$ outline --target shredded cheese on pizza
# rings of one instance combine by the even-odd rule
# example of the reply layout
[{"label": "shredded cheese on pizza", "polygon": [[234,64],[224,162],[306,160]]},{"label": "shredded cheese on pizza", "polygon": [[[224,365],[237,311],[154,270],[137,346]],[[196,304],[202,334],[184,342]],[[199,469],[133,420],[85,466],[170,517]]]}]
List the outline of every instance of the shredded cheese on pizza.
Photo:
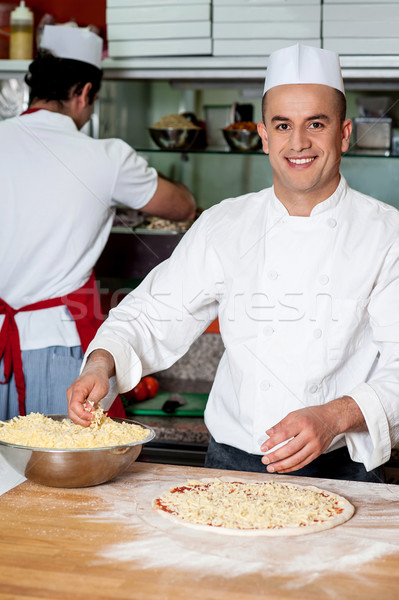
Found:
[{"label": "shredded cheese on pizza", "polygon": [[256,529],[292,528],[307,527],[332,519],[343,512],[345,500],[323,491],[315,491],[309,488],[270,482],[259,483],[226,481],[216,478],[206,481],[189,480],[184,484],[171,490],[154,501],[154,508],[194,524],[225,528],[249,530]]},{"label": "shredded cheese on pizza", "polygon": [[124,422],[117,422],[106,416],[103,410],[100,408],[93,412],[94,416],[93,422],[87,427],[80,426],[67,419],[56,421],[39,413],[32,413],[26,416],[15,417],[0,428],[0,441],[30,447],[68,449],[96,448],[125,445],[139,441],[147,437],[150,433],[148,429],[135,424]]}]

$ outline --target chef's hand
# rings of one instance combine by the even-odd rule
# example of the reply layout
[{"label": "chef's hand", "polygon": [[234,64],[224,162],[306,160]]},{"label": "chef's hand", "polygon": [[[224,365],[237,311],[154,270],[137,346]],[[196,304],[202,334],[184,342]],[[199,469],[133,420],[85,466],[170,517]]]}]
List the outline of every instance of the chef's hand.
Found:
[{"label": "chef's hand", "polygon": [[85,366],[81,374],[67,390],[68,410],[69,416],[73,422],[85,426],[89,426],[93,418],[91,411],[97,408],[99,401],[106,396],[109,390],[109,378],[115,374],[115,367],[114,360],[111,354],[104,350],[96,350],[91,353]]},{"label": "chef's hand", "polygon": [[261,447],[261,452],[266,452],[281,443],[292,438],[289,442],[275,451],[262,457],[262,461],[267,467],[267,471],[271,473],[275,472],[282,473],[298,470],[311,462],[326,450],[335,436],[345,432],[368,430],[363,415],[357,403],[350,396],[344,396],[320,406],[312,406],[289,413],[284,419],[265,432],[270,438]]}]

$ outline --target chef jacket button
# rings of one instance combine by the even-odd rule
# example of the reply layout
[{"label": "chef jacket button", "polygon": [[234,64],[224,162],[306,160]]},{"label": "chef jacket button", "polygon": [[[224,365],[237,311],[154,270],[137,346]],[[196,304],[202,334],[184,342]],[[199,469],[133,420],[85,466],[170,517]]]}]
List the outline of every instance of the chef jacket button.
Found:
[{"label": "chef jacket button", "polygon": [[331,228],[335,228],[337,224],[337,221],[333,218],[329,218],[327,221],[328,226]]},{"label": "chef jacket button", "polygon": [[265,336],[269,336],[273,334],[274,333],[274,329],[270,326],[266,326],[265,328],[264,326],[263,332]]},{"label": "chef jacket button", "polygon": [[316,384],[311,384],[309,387],[309,391],[312,393],[316,393],[318,389],[318,385]]},{"label": "chef jacket button", "polygon": [[315,329],[313,333],[313,337],[317,339],[321,338],[322,336],[322,330],[320,329]]},{"label": "chef jacket button", "polygon": [[329,279],[328,275],[324,274],[321,274],[319,278],[319,282],[323,285],[327,285],[329,283]]},{"label": "chef jacket button", "polygon": [[265,380],[261,382],[260,387],[262,391],[266,391],[270,389],[270,382],[266,380]]},{"label": "chef jacket button", "polygon": [[278,277],[278,273],[276,271],[272,270],[273,271],[269,271],[268,276],[268,278],[272,280],[276,280]]}]

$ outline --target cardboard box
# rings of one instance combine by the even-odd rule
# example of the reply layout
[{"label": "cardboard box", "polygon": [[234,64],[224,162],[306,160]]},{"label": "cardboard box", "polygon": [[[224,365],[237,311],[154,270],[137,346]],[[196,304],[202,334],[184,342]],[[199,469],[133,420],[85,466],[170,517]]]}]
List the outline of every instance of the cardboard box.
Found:
[{"label": "cardboard box", "polygon": [[212,18],[214,23],[222,23],[235,22],[239,23],[252,22],[262,22],[266,23],[270,22],[279,23],[282,27],[286,22],[305,21],[321,21],[321,6],[304,4],[300,6],[299,5],[285,6],[278,5],[258,6],[245,7],[240,5],[222,6],[218,6],[213,4]]},{"label": "cardboard box", "polygon": [[392,2],[385,0],[381,3],[353,0],[346,2],[342,0],[325,0],[323,7],[322,29],[323,47],[342,54],[351,55],[372,55],[399,54],[399,0]]},{"label": "cardboard box", "polygon": [[323,21],[323,38],[331,38],[335,37],[350,38],[376,38],[397,37],[399,47],[399,22],[391,20],[393,21],[351,21],[347,22],[329,21]]},{"label": "cardboard box", "polygon": [[106,0],[107,7],[139,7],[158,6],[169,7],[173,5],[203,4],[211,5],[211,0]]},{"label": "cardboard box", "polygon": [[394,38],[387,38],[383,39],[379,38],[343,38],[333,37],[335,38],[323,37],[323,47],[333,51],[341,55],[395,55],[399,54],[399,41],[398,37]]},{"label": "cardboard box", "polygon": [[210,4],[197,4],[188,4],[183,9],[181,4],[176,6],[176,4],[164,6],[160,5],[152,6],[143,6],[120,8],[109,7],[106,11],[106,16],[107,24],[140,23],[144,23],[188,21],[209,21],[211,16]]},{"label": "cardboard box", "polygon": [[370,4],[366,3],[342,2],[333,4],[323,6],[323,23],[328,22],[338,22],[355,25],[357,21],[362,22],[367,22],[390,21],[390,20],[399,21],[399,2],[394,4],[385,2]]},{"label": "cardboard box", "polygon": [[251,7],[274,6],[288,6],[295,5],[299,6],[312,4],[313,5],[320,5],[322,0],[213,0],[213,6],[234,6]]},{"label": "cardboard box", "polygon": [[[342,4],[346,5],[351,4],[356,4],[373,5],[377,8],[380,4],[379,1],[373,0],[350,0],[345,2],[345,0],[324,0],[324,5],[331,4]],[[399,0],[384,0],[384,4],[388,4],[395,5],[399,4]]]},{"label": "cardboard box", "polygon": [[188,22],[167,23],[113,24],[107,26],[107,37],[108,41],[127,40],[149,40],[191,38],[211,38],[211,25],[210,21],[192,21]]},{"label": "cardboard box", "polygon": [[174,39],[141,40],[109,41],[109,55],[113,58],[121,58],[151,56],[206,55],[212,55],[212,40],[208,38],[199,39],[192,38],[188,39]]},{"label": "cardboard box", "polygon": [[[219,40],[215,39],[213,43],[213,56],[265,56],[279,49],[287,46],[296,44],[299,40],[298,39],[254,39],[250,40],[246,39],[228,40]],[[301,42],[305,44],[317,47],[321,47],[321,42],[320,37],[316,39],[302,39]]]},{"label": "cardboard box", "polygon": [[284,23],[262,22],[234,23],[214,23],[213,28],[213,39],[250,39],[255,38],[259,39],[278,38],[283,39],[285,38],[290,39],[295,38],[299,39],[306,38],[317,38],[320,34],[320,21],[305,21],[303,22],[288,22]]}]

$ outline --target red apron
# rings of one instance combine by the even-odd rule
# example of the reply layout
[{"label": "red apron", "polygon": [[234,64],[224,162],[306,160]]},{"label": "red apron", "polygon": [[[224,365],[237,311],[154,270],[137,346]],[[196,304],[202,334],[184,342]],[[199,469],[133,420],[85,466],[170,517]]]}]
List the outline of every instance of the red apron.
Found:
[{"label": "red apron", "polygon": [[[15,310],[0,298],[0,314],[5,315],[4,323],[0,331],[0,361],[4,356],[4,380],[0,384],[7,384],[13,372],[18,396],[18,402],[20,415],[25,415],[25,384],[18,328],[14,317],[16,313],[43,309],[65,305],[71,314],[77,328],[83,352],[85,352],[89,344],[94,337],[103,320],[100,299],[94,273],[93,271],[88,281],[79,289],[65,296],[42,301],[25,306]],[[122,402],[118,395],[108,412],[109,416],[120,417],[126,417]]]}]

